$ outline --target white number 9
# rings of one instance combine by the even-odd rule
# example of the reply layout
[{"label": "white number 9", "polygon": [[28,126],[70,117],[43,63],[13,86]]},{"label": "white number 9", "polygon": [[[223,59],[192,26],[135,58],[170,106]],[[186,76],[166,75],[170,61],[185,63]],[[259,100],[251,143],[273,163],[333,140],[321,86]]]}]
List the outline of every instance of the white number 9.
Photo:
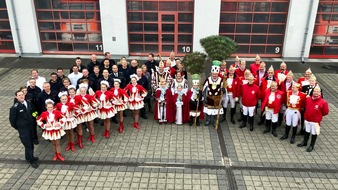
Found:
[{"label": "white number 9", "polygon": [[275,50],[275,52],[276,54],[280,52],[280,47],[276,47]]}]

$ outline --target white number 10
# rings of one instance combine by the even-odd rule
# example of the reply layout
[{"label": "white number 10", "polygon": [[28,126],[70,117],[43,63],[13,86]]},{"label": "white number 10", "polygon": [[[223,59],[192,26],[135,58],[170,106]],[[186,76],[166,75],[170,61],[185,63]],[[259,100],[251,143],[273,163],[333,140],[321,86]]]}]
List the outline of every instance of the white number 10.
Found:
[{"label": "white number 10", "polygon": [[189,53],[191,50],[190,46],[184,46],[183,45],[182,50],[184,53]]}]

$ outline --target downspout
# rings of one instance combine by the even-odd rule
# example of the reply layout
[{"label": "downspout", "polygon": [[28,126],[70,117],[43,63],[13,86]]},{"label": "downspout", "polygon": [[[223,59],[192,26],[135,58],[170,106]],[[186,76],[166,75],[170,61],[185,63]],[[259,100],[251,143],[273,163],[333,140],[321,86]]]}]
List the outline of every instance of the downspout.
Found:
[{"label": "downspout", "polygon": [[310,0],[309,10],[308,13],[306,25],[304,38],[303,43],[301,55],[301,62],[304,63],[305,63],[305,59],[304,57],[306,44],[309,31],[310,21],[312,11],[314,2],[314,0]]},{"label": "downspout", "polygon": [[14,4],[14,1],[12,0],[6,2],[10,2],[13,14],[14,26],[14,27],[16,31],[18,44],[19,48],[19,53],[18,51],[19,57],[20,58],[21,58],[22,52],[22,47],[21,40],[19,32],[19,29],[17,21],[16,12]]}]

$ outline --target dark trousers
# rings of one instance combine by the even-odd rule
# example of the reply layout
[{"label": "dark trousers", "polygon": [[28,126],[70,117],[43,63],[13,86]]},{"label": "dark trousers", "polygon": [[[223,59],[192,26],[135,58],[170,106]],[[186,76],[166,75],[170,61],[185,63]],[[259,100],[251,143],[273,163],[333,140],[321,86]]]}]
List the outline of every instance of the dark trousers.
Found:
[{"label": "dark trousers", "polygon": [[32,129],[26,129],[24,130],[18,130],[19,134],[19,137],[21,141],[24,146],[25,150],[25,159],[28,161],[33,162],[34,154],[33,156],[34,150],[33,140],[34,136],[34,130]]},{"label": "dark trousers", "polygon": [[34,121],[33,134],[33,140],[38,140],[37,131],[37,124],[35,119]]}]

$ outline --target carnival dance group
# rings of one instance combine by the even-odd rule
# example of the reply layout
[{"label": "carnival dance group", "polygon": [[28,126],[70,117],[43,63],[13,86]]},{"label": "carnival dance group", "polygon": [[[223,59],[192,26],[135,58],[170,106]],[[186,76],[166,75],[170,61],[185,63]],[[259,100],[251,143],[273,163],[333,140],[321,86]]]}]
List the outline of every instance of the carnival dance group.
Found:
[{"label": "carnival dance group", "polygon": [[[294,144],[298,126],[301,122],[300,134],[304,134],[304,141],[297,146],[307,146],[310,134],[312,134],[311,143],[307,150],[309,152],[313,151],[317,136],[320,132],[320,123],[323,117],[329,113],[328,103],[322,98],[322,93],[315,77],[309,68],[296,83],[292,71],[287,70],[285,62],[281,63],[280,69],[275,71],[272,66],[266,71],[266,65],[257,54],[254,64],[253,62],[247,70],[245,60],[240,60],[237,55],[234,63],[228,69],[225,61],[214,61],[211,70],[211,74],[202,84],[200,74],[192,74],[192,87],[188,88],[188,74],[180,60],[172,53],[167,61],[156,62],[153,54],[149,54],[148,59],[140,68],[137,60],[132,60],[130,65],[124,57],[117,64],[110,58],[110,54],[106,53],[103,62],[96,61],[96,55],[92,55],[90,63],[85,67],[82,63],[81,58],[77,57],[67,78],[63,73],[63,69],[59,68],[56,73],[51,73],[49,82],[39,75],[36,69],[31,70],[31,77],[26,85],[16,92],[16,98],[10,113],[10,122],[14,128],[19,129],[18,116],[26,110],[31,110],[27,113],[37,117],[30,134],[31,141],[26,145],[20,135],[21,140],[26,147],[26,160],[35,158],[32,152],[27,151],[27,147],[38,143],[36,124],[43,129],[42,137],[52,142],[55,154],[53,160],[66,160],[61,154],[60,141],[61,137],[66,135],[68,144],[65,150],[76,151],[75,145],[83,149],[83,125],[87,126],[89,134],[88,141],[95,142],[94,121],[101,119],[104,130],[103,136],[110,139],[111,129],[111,121],[119,123],[118,132],[123,134],[125,110],[130,109],[134,121],[132,127],[140,130],[139,115],[147,119],[145,105],[152,113],[151,100],[155,99],[154,118],[159,124],[174,123],[180,125],[188,122],[190,126],[200,126],[200,120],[205,118],[205,126],[211,125],[217,128],[226,118],[227,107],[230,106],[230,123],[235,124],[236,105],[240,106],[240,128],[246,127],[248,122],[250,132],[254,129],[254,117],[260,104],[261,109],[259,125],[266,125],[265,133],[272,131],[272,135],[277,137],[276,129],[285,120],[285,134],[279,139],[284,140],[288,138],[290,130],[292,129],[290,144]],[[75,138],[74,131],[76,131],[77,137]]]}]

